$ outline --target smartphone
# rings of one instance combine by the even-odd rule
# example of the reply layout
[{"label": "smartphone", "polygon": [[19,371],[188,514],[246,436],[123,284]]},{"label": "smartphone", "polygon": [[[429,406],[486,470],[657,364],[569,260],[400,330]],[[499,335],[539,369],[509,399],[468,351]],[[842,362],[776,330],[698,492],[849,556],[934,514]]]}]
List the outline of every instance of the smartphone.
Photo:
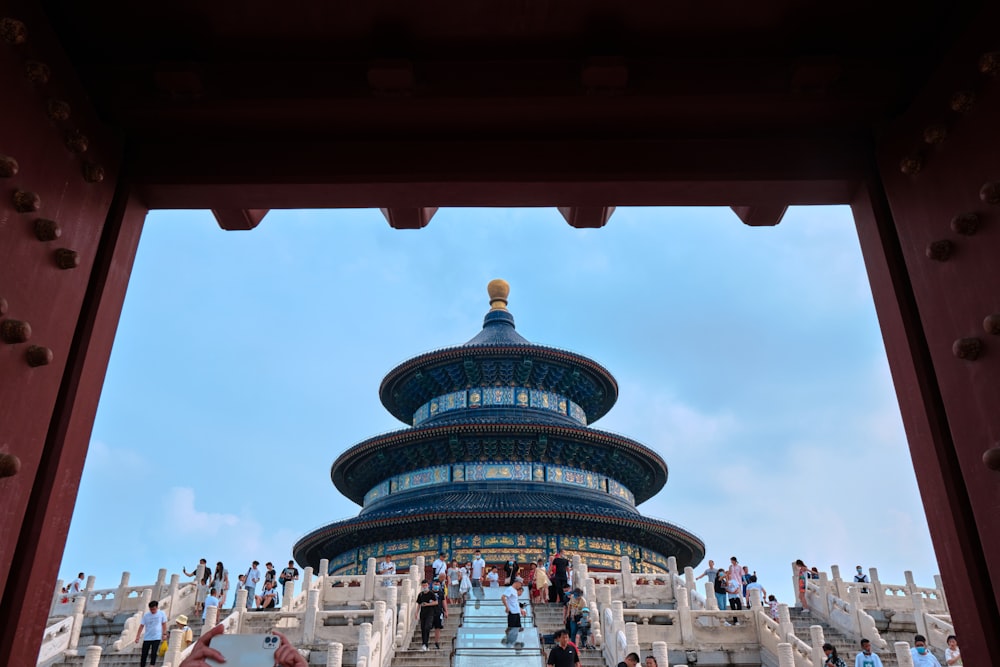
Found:
[{"label": "smartphone", "polygon": [[206,660],[211,665],[225,665],[225,667],[274,667],[274,654],[280,643],[280,638],[273,634],[253,635],[234,634],[230,635],[223,634],[212,638],[210,646],[219,651],[226,659],[226,663],[218,663],[213,660]]}]

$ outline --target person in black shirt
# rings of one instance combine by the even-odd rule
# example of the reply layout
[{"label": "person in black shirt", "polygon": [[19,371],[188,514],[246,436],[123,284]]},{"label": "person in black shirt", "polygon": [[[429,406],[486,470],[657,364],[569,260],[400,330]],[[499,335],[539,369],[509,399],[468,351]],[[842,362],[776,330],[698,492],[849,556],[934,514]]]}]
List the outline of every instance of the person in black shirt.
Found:
[{"label": "person in black shirt", "polygon": [[570,563],[567,559],[563,557],[561,549],[555,553],[555,557],[552,562],[553,571],[552,584],[549,589],[549,602],[552,603],[558,601],[565,604],[566,600],[564,589],[567,585],[568,581],[567,571]]},{"label": "person in black shirt", "polygon": [[569,637],[567,631],[563,629],[559,629],[554,634],[554,639],[556,644],[550,651],[546,664],[555,667],[574,667],[580,663],[579,655],[577,650],[569,641]]},{"label": "person in black shirt", "polygon": [[421,628],[422,646],[421,651],[427,651],[430,634],[435,618],[439,612],[439,607],[438,596],[430,590],[429,582],[425,579],[421,585],[421,591],[418,595],[416,600],[417,608],[417,618]]},{"label": "person in black shirt", "polygon": [[514,580],[518,573],[519,569],[519,564],[513,559],[509,559],[503,566],[504,572],[504,585],[507,586],[513,584]]}]

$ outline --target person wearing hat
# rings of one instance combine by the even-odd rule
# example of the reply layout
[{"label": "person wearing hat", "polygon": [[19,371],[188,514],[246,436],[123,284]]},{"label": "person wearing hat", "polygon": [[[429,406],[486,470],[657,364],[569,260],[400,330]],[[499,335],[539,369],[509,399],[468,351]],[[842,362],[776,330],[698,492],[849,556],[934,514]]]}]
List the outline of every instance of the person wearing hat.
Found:
[{"label": "person wearing hat", "polygon": [[184,650],[193,643],[193,632],[189,626],[188,628],[188,619],[187,615],[181,614],[176,618],[175,622],[177,629],[182,630],[180,650]]},{"label": "person wearing hat", "polygon": [[583,596],[583,592],[581,588],[577,588],[572,590],[569,601],[564,608],[564,618],[565,626],[569,633],[570,637],[570,641],[575,641],[578,629],[577,626],[582,616],[582,609],[589,606],[588,602]]}]

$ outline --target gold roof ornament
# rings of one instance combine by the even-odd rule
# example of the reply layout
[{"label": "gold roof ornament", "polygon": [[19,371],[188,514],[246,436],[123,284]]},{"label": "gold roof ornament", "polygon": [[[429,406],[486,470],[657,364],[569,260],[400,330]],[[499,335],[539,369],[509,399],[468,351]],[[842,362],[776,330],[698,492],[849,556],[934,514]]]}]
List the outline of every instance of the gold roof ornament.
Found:
[{"label": "gold roof ornament", "polygon": [[494,279],[489,282],[487,288],[488,294],[490,298],[490,302],[491,310],[507,310],[508,297],[510,289],[509,283],[502,279]]}]

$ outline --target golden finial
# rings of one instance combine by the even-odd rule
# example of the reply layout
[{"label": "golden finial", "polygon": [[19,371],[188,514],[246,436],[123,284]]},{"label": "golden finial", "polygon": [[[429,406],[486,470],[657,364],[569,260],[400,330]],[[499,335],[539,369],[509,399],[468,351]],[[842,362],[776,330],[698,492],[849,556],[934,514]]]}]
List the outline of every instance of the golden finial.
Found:
[{"label": "golden finial", "polygon": [[506,310],[507,300],[510,289],[509,285],[504,279],[494,279],[488,283],[487,289],[490,299],[491,310]]}]

